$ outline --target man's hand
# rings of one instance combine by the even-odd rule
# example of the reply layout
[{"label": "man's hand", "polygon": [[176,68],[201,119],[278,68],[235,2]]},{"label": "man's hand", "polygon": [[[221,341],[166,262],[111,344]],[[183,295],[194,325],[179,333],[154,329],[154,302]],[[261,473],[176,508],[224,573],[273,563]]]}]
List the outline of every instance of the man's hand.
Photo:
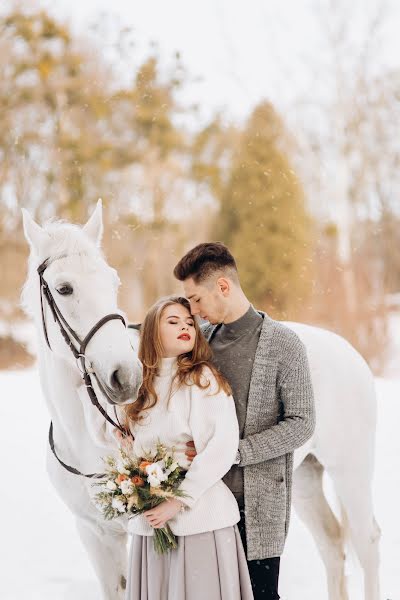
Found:
[{"label": "man's hand", "polygon": [[160,504],[154,508],[147,511],[143,513],[150,525],[154,528],[161,528],[165,526],[166,522],[175,516],[182,508],[183,504],[177,498],[171,498],[167,499]]},{"label": "man's hand", "polygon": [[187,449],[185,452],[186,456],[191,463],[197,454],[194,443],[193,441],[190,441],[186,443]]}]

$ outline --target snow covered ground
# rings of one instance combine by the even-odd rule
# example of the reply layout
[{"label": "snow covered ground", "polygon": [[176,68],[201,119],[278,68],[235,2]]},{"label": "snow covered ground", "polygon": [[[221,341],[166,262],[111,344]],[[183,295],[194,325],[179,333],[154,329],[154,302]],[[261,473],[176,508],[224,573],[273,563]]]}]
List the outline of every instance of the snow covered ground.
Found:
[{"label": "snow covered ground", "polygon": [[[45,468],[45,455],[49,418],[41,393],[37,370],[0,373],[0,448],[3,465],[0,507],[0,541],[1,600],[99,600],[99,594],[93,570],[76,534],[72,517],[50,485]],[[376,516],[382,530],[381,561],[382,600],[400,600],[400,519],[398,513],[400,505],[400,436],[398,430],[400,419],[400,379],[377,379],[379,402],[376,472],[374,484]],[[310,534],[293,513],[289,535],[281,565],[280,593],[283,600],[327,600],[324,569]],[[355,560],[349,560],[348,569],[350,600],[362,600],[360,570]]]}]

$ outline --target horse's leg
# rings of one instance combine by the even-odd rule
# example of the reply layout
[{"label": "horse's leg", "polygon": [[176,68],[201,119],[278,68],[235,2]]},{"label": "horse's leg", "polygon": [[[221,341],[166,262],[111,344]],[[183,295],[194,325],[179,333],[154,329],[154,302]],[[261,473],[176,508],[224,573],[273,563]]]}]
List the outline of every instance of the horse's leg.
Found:
[{"label": "horse's leg", "polygon": [[344,570],[345,557],[344,548],[343,532],[324,495],[322,480],[324,468],[312,454],[308,454],[304,460],[294,472],[293,483],[293,504],[298,515],[310,531],[313,536],[326,569],[329,600],[348,600]]},{"label": "horse's leg", "polygon": [[81,539],[85,547],[100,583],[102,595],[102,600],[125,600],[125,593],[127,573],[127,534],[122,527],[108,526],[112,524],[101,524],[94,519],[76,517],[77,528]]},{"label": "horse's leg", "polygon": [[379,550],[380,530],[373,513],[372,494],[370,478],[365,477],[363,482],[362,468],[355,468],[355,470],[347,469],[330,472],[336,491],[345,511],[348,523],[349,535],[364,573],[364,588],[365,600],[379,600]]}]

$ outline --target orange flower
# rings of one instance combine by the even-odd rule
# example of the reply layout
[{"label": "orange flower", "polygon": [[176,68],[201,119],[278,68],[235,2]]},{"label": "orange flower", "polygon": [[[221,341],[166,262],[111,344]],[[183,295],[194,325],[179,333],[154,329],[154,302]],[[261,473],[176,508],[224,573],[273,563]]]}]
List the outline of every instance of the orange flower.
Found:
[{"label": "orange flower", "polygon": [[135,476],[131,478],[131,480],[136,487],[142,487],[144,484],[144,480],[139,476]]},{"label": "orange flower", "polygon": [[145,460],[140,463],[139,468],[140,470],[144,471],[147,466],[153,463],[150,462]]},{"label": "orange flower", "polygon": [[119,474],[115,480],[116,483],[119,484],[124,480],[128,479],[128,476],[125,474]]}]

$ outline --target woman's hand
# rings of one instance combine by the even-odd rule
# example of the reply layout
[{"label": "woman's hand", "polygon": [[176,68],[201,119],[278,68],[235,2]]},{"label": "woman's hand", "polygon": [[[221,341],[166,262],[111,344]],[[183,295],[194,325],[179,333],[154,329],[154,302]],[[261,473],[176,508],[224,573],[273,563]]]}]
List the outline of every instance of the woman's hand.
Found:
[{"label": "woman's hand", "polygon": [[165,526],[166,522],[175,516],[182,509],[183,503],[175,498],[167,499],[160,504],[154,508],[147,511],[143,513],[150,525],[154,528],[161,528]]},{"label": "woman's hand", "polygon": [[120,429],[116,428],[114,428],[113,433],[118,442],[121,447],[121,448],[127,452],[131,451],[133,446],[133,441],[132,437],[127,436],[123,435],[123,434]]}]

